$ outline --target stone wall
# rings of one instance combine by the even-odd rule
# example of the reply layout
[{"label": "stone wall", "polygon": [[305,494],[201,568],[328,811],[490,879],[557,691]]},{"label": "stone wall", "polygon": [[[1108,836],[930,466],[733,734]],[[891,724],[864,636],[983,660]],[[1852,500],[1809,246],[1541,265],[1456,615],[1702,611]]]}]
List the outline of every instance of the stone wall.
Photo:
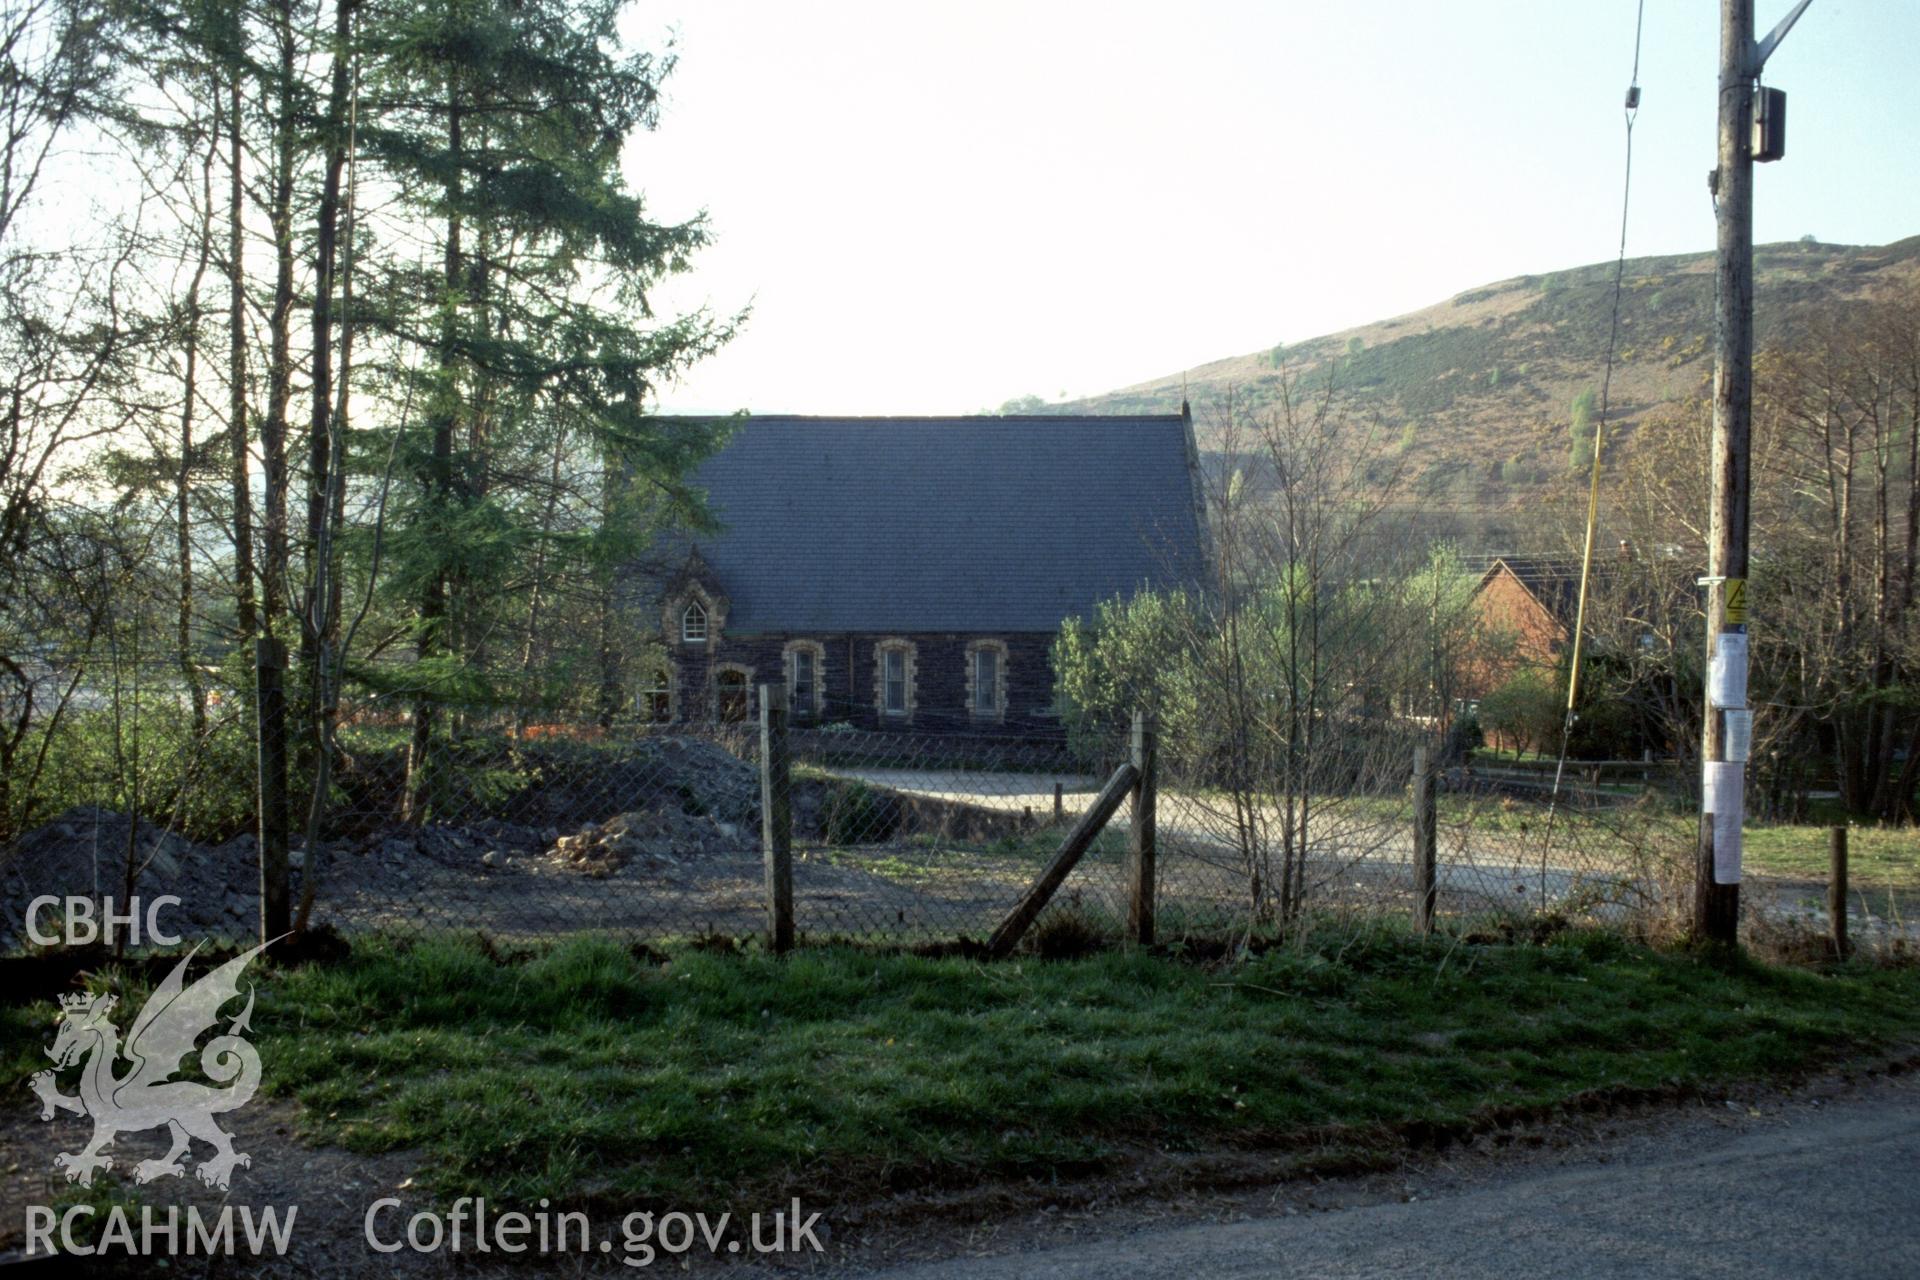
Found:
[{"label": "stone wall", "polygon": [[[1050,713],[1054,677],[1050,661],[1051,634],[911,633],[826,635],[785,633],[749,636],[720,635],[712,644],[676,644],[669,647],[675,719],[701,721],[717,714],[715,689],[722,672],[742,675],[750,691],[745,711],[748,718],[758,717],[756,686],[784,680],[788,642],[803,640],[818,644],[823,652],[821,713],[813,718],[806,708],[796,708],[795,724],[847,722],[865,729],[911,729],[917,732],[1054,732],[1060,724]],[[969,704],[971,643],[994,640],[1006,645],[1002,678],[1005,687],[1004,716],[975,715]],[[909,713],[906,717],[882,715],[878,706],[879,646],[895,642],[905,643],[911,653]]]}]

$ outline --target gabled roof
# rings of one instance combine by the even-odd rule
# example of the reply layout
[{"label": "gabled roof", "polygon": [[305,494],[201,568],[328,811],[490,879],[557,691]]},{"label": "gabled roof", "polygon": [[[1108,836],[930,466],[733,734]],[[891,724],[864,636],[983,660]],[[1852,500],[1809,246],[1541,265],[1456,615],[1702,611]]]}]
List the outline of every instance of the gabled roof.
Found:
[{"label": "gabled roof", "polygon": [[[1509,555],[1484,557],[1485,566],[1475,590],[1479,590],[1503,571],[1512,575],[1555,620],[1570,631],[1577,616],[1581,571],[1581,557],[1574,555]],[[1597,554],[1593,566],[1593,586],[1603,585],[1617,570],[1617,565]]]},{"label": "gabled roof", "polygon": [[1138,589],[1200,580],[1203,563],[1189,420],[1181,414],[1098,417],[753,417],[741,420],[727,443],[694,473],[724,530],[690,539],[731,603],[727,632],[1051,632],[1069,615],[1085,615],[1101,600]]}]

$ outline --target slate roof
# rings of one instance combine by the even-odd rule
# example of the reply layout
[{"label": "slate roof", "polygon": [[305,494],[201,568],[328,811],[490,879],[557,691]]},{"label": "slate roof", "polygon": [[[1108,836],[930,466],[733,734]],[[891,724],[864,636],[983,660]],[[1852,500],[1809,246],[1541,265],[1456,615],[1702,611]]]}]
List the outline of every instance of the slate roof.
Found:
[{"label": "slate roof", "polygon": [[750,417],[694,474],[724,530],[691,539],[729,601],[728,634],[883,632],[1052,632],[1067,615],[1087,615],[1098,601],[1139,588],[1199,580],[1204,563],[1187,419],[1178,414],[1092,417]]},{"label": "slate roof", "polygon": [[[1571,629],[1577,616],[1582,557],[1575,555],[1520,555],[1508,554],[1488,557],[1478,585],[1483,586],[1503,567],[1513,574],[1527,591],[1565,628]],[[1609,582],[1618,572],[1618,565],[1603,554],[1596,554],[1593,566],[1593,584],[1597,587]]]}]

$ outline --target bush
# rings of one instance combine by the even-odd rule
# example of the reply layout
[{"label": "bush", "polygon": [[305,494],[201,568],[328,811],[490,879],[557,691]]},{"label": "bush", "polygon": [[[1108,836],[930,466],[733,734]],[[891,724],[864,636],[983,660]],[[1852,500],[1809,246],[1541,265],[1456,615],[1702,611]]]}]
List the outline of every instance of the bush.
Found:
[{"label": "bush", "polygon": [[826,843],[838,845],[876,842],[889,838],[899,825],[901,815],[896,801],[862,782],[856,781],[832,791],[824,807],[822,818]]},{"label": "bush", "polygon": [[189,708],[165,701],[156,707],[142,707],[138,718],[123,712],[117,724],[111,709],[68,713],[50,739],[28,744],[35,755],[44,744],[47,760],[29,793],[13,796],[13,812],[4,816],[15,830],[37,825],[77,806],[95,805],[118,812],[136,812],[146,820],[197,841],[218,842],[250,827],[255,807],[252,720],[237,707],[227,714],[211,716],[204,737],[195,737]]},{"label": "bush", "polygon": [[1478,716],[1479,724],[1523,750],[1536,749],[1551,741],[1562,720],[1563,700],[1557,682],[1536,671],[1522,670],[1481,700]]},{"label": "bush", "polygon": [[1485,736],[1476,713],[1464,710],[1452,720],[1441,745],[1441,761],[1443,765],[1455,765],[1463,763],[1470,757],[1471,752],[1485,744]]}]

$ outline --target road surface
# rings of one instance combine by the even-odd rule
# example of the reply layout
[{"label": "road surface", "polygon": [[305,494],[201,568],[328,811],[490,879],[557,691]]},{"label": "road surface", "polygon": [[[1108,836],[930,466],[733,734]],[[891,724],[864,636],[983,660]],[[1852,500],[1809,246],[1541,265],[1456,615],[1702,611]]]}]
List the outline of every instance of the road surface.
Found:
[{"label": "road surface", "polygon": [[1603,1145],[1555,1168],[1527,1168],[1406,1202],[1132,1234],[1053,1250],[930,1264],[881,1273],[888,1280],[1092,1280],[1097,1277],[1474,1277],[1726,1277],[1730,1280],[1807,1280],[1811,1277],[1913,1278],[1920,1272],[1920,1083],[1895,1080],[1848,1099],[1783,1107],[1753,1119],[1720,1129],[1694,1115],[1625,1147]]}]

